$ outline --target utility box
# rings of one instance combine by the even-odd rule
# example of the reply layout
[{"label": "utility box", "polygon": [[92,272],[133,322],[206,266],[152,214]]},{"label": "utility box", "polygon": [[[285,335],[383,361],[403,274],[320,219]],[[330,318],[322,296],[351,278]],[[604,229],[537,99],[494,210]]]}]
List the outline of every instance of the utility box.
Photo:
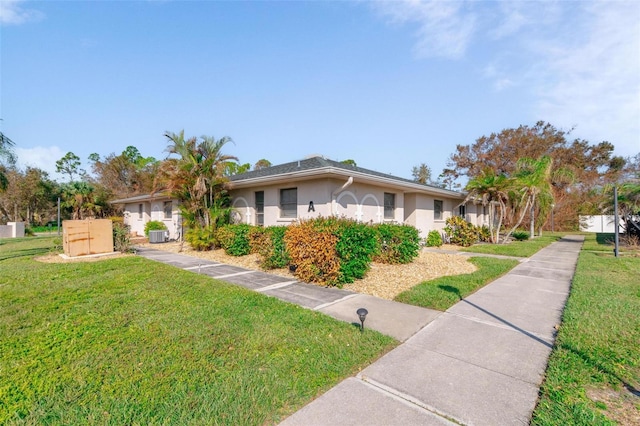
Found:
[{"label": "utility box", "polygon": [[110,253],[114,251],[113,236],[113,228],[112,221],[108,219],[89,219],[85,220],[63,220],[63,244],[64,252],[67,256],[72,257],[94,254]]},{"label": "utility box", "polygon": [[167,230],[150,230],[149,233],[149,243],[163,243],[167,241],[168,241],[169,233]]}]

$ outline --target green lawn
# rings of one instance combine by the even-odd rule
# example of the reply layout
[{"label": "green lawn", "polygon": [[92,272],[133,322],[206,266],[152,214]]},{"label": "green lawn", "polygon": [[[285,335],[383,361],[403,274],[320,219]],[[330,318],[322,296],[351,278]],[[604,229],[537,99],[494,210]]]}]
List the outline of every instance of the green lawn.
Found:
[{"label": "green lawn", "polygon": [[468,274],[442,277],[422,283],[397,295],[395,301],[444,311],[465,297],[492,281],[506,273],[518,264],[517,260],[482,257],[474,257],[469,260],[478,267],[478,271]]},{"label": "green lawn", "polygon": [[367,329],[363,334],[355,327],[315,312],[202,276],[133,256],[88,263],[43,263],[32,260],[34,256],[47,253],[52,245],[53,237],[0,241],[0,423],[53,424],[273,424],[397,345],[393,339]]},{"label": "green lawn", "polygon": [[550,244],[559,240],[565,233],[554,233],[546,232],[541,236],[531,239],[523,241],[515,241],[505,244],[478,244],[468,247],[462,249],[467,252],[492,254],[522,257],[529,257]]},{"label": "green lawn", "polygon": [[540,401],[534,413],[532,424],[538,425],[598,425],[615,424],[613,419],[622,424],[640,424],[640,257],[627,251],[619,258],[613,257],[612,248],[602,235],[589,234],[580,257],[554,350],[550,358],[545,381],[542,388]]}]

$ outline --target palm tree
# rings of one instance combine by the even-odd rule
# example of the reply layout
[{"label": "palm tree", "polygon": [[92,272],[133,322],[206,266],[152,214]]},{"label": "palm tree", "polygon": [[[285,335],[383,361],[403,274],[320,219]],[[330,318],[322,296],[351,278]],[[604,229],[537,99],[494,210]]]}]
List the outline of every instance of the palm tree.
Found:
[{"label": "palm tree", "polygon": [[[0,131],[0,159],[4,158],[9,164],[15,164],[16,160],[15,154],[13,152],[12,147],[14,146],[14,142]],[[9,182],[7,177],[0,163],[0,193],[6,190],[8,186]]]},{"label": "palm tree", "polygon": [[517,222],[505,237],[505,241],[521,224],[525,216],[529,212],[530,222],[530,235],[532,239],[535,235],[536,211],[539,218],[546,219],[554,203],[554,199],[552,187],[552,182],[570,181],[574,175],[565,167],[553,171],[553,159],[548,156],[543,156],[536,160],[529,158],[522,158],[518,161],[510,196],[515,211],[519,212],[519,218]]},{"label": "palm tree", "polygon": [[228,137],[224,137],[218,140],[208,136],[202,136],[199,143],[195,137],[185,139],[183,130],[179,133],[166,132],[165,137],[170,141],[166,150],[171,156],[176,154],[177,158],[168,158],[161,167],[159,179],[156,183],[156,189],[160,184],[173,196],[180,200],[186,221],[190,222],[188,226],[208,228],[215,227],[219,215],[217,210],[222,208],[220,202],[224,197],[226,180],[225,173],[228,162],[237,161],[236,157],[222,154],[222,148],[228,143],[233,141]]},{"label": "palm tree", "polygon": [[[493,169],[489,168],[484,168],[479,175],[469,181],[465,188],[468,194],[464,202],[472,201],[489,208],[489,228],[492,243],[498,243],[500,231],[506,210],[507,193],[509,184],[509,179],[503,174],[497,176]],[[496,227],[496,206],[498,218]]]}]

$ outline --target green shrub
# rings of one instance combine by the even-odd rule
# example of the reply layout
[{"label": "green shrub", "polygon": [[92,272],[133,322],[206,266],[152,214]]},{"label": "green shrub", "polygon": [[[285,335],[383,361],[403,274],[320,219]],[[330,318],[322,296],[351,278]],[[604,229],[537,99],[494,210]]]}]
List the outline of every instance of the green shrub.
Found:
[{"label": "green shrub", "polygon": [[200,251],[204,251],[209,250],[217,244],[217,241],[214,228],[210,226],[208,227],[197,227],[189,228],[185,234],[185,239],[191,246],[195,250]]},{"label": "green shrub", "polygon": [[420,241],[419,232],[415,227],[408,225],[386,224],[380,224],[374,226],[377,236],[378,247],[375,260],[382,263],[395,264],[406,264],[411,262],[418,256],[420,248]]},{"label": "green shrub", "polygon": [[124,221],[112,221],[112,227],[114,246],[114,250],[119,252],[126,253],[132,252],[133,250],[129,235],[130,235],[130,227],[122,222]]},{"label": "green shrub", "polygon": [[443,244],[442,237],[439,231],[435,230],[431,230],[428,234],[426,241],[426,246],[431,247],[441,247]]},{"label": "green shrub", "polygon": [[156,230],[167,230],[166,226],[163,222],[159,221],[150,221],[145,224],[144,231],[146,237],[150,236],[149,235],[149,231]]},{"label": "green shrub", "polygon": [[479,240],[477,227],[468,222],[463,218],[459,216],[453,216],[446,219],[446,225],[444,230],[448,238],[451,243],[465,247],[471,246]]},{"label": "green shrub", "polygon": [[337,232],[338,240],[336,245],[336,249],[340,262],[340,275],[339,279],[340,283],[352,283],[355,279],[359,279],[363,278],[369,269],[372,258],[376,252],[377,248],[376,232],[371,226],[351,220],[343,219],[339,219]]},{"label": "green shrub", "polygon": [[251,229],[251,226],[247,224],[236,224],[234,225],[226,225],[217,229],[216,234],[218,242],[227,254],[234,256],[241,256],[248,255],[251,251],[250,246],[249,233]]},{"label": "green shrub", "polygon": [[523,241],[528,240],[530,236],[528,232],[524,231],[515,231],[512,233],[512,237],[518,241]]},{"label": "green shrub", "polygon": [[35,236],[35,232],[34,231],[31,227],[27,226],[25,226],[24,231],[24,235],[27,236]]},{"label": "green shrub", "polygon": [[481,227],[476,227],[478,234],[479,241],[484,242],[491,242],[491,236],[490,231],[488,226],[484,225]]},{"label": "green shrub", "polygon": [[283,226],[273,226],[265,228],[259,227],[252,227],[249,233],[251,252],[258,253],[261,257],[261,261],[260,266],[265,269],[274,269],[286,267],[289,263],[289,257],[284,240],[285,233],[287,228]]}]

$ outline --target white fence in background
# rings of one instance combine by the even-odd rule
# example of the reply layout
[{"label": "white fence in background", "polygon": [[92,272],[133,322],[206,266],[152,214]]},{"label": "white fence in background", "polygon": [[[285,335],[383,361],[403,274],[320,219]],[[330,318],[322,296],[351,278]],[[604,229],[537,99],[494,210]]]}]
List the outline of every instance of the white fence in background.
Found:
[{"label": "white fence in background", "polygon": [[[615,232],[615,220],[613,215],[603,215],[583,216],[579,216],[580,226],[580,230],[585,232],[604,233],[611,233]],[[619,232],[623,234],[625,221],[620,217],[620,227]]]}]

